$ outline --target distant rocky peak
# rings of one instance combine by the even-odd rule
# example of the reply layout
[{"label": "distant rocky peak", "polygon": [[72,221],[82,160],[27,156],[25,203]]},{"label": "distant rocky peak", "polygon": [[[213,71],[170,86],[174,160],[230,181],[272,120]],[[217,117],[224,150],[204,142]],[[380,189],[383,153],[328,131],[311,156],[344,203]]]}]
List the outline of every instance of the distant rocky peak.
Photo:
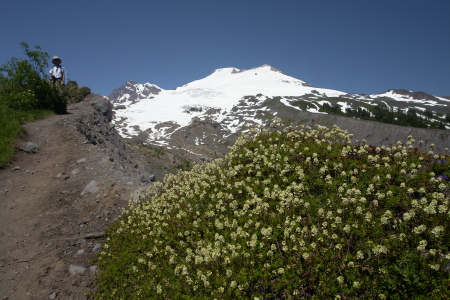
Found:
[{"label": "distant rocky peak", "polygon": [[131,85],[137,85],[138,83],[136,81],[132,80],[128,81],[127,81],[124,86]]},{"label": "distant rocky peak", "polygon": [[155,85],[150,83],[140,84],[135,81],[131,80],[128,81],[122,86],[113,90],[112,93],[108,96],[109,100],[113,103],[121,103],[129,101],[134,102],[138,101],[140,99],[145,99],[149,98],[153,95],[158,95],[162,89]]}]

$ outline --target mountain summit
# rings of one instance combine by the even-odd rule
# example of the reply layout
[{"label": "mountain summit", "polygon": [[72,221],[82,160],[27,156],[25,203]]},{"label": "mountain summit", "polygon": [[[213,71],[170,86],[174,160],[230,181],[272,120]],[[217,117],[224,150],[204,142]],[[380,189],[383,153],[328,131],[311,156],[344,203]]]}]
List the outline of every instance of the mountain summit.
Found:
[{"label": "mountain summit", "polygon": [[235,68],[229,68],[217,69],[211,74],[205,78],[195,81],[176,89],[179,92],[195,89],[210,90],[214,90],[221,93],[231,94],[237,96],[254,95],[260,93],[269,96],[289,96],[302,94],[311,91],[312,86],[305,82],[284,74],[279,70],[268,65],[264,65],[260,67],[247,70],[242,70]]}]

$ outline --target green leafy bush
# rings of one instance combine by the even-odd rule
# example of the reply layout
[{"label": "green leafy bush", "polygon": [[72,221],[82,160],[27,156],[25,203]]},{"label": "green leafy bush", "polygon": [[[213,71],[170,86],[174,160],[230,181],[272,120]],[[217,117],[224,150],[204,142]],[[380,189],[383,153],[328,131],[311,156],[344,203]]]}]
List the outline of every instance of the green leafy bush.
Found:
[{"label": "green leafy bush", "polygon": [[8,163],[15,152],[14,143],[13,145],[15,139],[22,130],[23,130],[21,125],[26,122],[33,121],[44,117],[50,114],[50,112],[45,110],[21,111],[16,110],[9,107],[0,103],[0,168],[4,166]]},{"label": "green leafy bush", "polygon": [[41,51],[40,47],[36,45],[35,50],[30,50],[28,44],[22,42],[21,44],[28,59],[23,59],[13,58],[0,67],[0,103],[16,110],[26,111],[36,109],[45,109],[54,111],[56,113],[66,113],[67,106],[67,102],[60,87],[52,85],[49,82],[45,70],[49,57],[48,53]]},{"label": "green leafy bush", "polygon": [[4,105],[0,105],[0,129],[1,127],[0,136],[0,167],[4,165],[5,163],[9,161],[10,157],[14,154],[14,150],[13,143],[14,139],[18,134],[20,130],[20,124],[14,116],[15,111],[11,109]]},{"label": "green leafy bush", "polygon": [[77,82],[73,81],[69,81],[68,85],[67,86],[67,96],[70,100],[70,102],[74,103],[78,102],[83,101],[85,97],[91,93],[91,89],[85,86],[79,87]]},{"label": "green leafy bush", "polygon": [[163,182],[155,184],[126,210],[123,215],[108,231],[106,244],[98,259],[99,269],[95,299],[402,299],[448,299],[450,287],[450,239],[449,182],[432,171],[436,163],[449,172],[448,154],[435,155],[430,148],[425,154],[416,150],[412,136],[405,145],[399,142],[391,147],[375,147],[363,144],[351,145],[350,135],[336,127],[330,128],[289,127],[281,130],[256,129],[239,139],[224,159],[197,166],[191,171],[166,176]]}]

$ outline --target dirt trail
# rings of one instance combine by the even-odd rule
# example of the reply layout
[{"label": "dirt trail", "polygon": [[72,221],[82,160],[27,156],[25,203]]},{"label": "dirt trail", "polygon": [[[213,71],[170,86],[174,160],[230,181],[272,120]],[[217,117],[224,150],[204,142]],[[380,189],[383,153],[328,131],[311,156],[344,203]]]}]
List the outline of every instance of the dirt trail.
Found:
[{"label": "dirt trail", "polygon": [[[126,206],[133,192],[149,185],[136,161],[127,152],[112,128],[101,114],[93,108],[93,103],[83,102],[69,106],[69,113],[65,115],[55,115],[25,125],[26,131],[17,143],[17,147],[23,149],[30,142],[38,146],[40,150],[36,153],[20,151],[10,165],[0,171],[0,300],[25,299],[86,299],[85,295],[91,291],[95,268],[92,264],[96,254],[102,247],[104,229],[119,215],[121,208]],[[83,126],[92,129],[87,136],[86,130],[80,130]],[[91,138],[95,132],[98,143]],[[109,142],[115,139],[115,143]]]}]

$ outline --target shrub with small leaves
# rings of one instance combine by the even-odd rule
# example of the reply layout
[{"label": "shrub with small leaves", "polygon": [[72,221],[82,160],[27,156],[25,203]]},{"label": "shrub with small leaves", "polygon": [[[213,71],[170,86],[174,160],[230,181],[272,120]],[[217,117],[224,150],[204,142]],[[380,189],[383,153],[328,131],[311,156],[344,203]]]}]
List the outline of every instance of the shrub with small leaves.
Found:
[{"label": "shrub with small leaves", "polygon": [[449,184],[433,171],[434,164],[441,160],[449,161],[448,154],[435,154],[431,151],[422,153],[413,149],[411,136],[406,144],[399,142],[389,147],[374,147],[363,143],[351,144],[351,134],[336,127],[281,127],[274,123],[270,129],[254,129],[238,139],[225,158],[194,167],[192,171],[169,175],[161,182],[155,184],[124,211],[122,216],[108,231],[106,244],[98,259],[99,268],[96,291],[93,295],[97,299],[388,299],[444,299],[449,297],[450,283],[450,237]]},{"label": "shrub with small leaves", "polygon": [[82,101],[85,97],[91,93],[91,89],[85,86],[79,87],[77,82],[75,81],[69,81],[67,86],[66,89],[67,96],[70,100],[70,102],[74,103]]}]

